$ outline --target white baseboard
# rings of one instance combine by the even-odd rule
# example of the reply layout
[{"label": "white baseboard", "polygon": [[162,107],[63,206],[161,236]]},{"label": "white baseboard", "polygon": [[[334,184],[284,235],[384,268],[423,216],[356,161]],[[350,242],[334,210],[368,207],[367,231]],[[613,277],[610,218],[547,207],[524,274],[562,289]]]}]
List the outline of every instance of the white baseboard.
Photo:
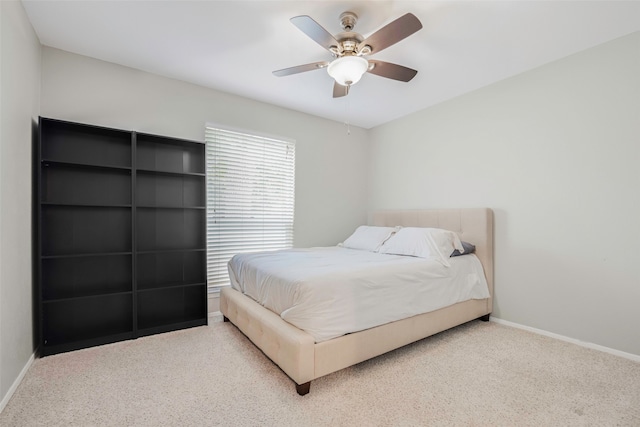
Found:
[{"label": "white baseboard", "polygon": [[216,312],[220,310],[220,296],[219,292],[215,293],[214,294],[213,292],[208,294],[208,311],[209,315],[214,312]]},{"label": "white baseboard", "polygon": [[35,359],[35,351],[28,360],[18,376],[13,383],[0,403],[0,413],[3,411],[23,379],[27,372],[31,366]]},{"label": "white baseboard", "polygon": [[558,334],[535,328],[504,320],[502,319],[491,316],[490,321],[503,325],[520,329],[556,339],[578,345],[583,347],[600,351],[611,354],[640,363],[640,355],[637,355],[621,351],[607,347],[583,341]]}]

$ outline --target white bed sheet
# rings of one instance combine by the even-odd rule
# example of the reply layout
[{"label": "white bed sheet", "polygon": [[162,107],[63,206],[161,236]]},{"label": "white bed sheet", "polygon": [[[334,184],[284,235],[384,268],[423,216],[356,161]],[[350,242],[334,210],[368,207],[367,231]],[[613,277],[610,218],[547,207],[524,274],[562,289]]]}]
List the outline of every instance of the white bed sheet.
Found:
[{"label": "white bed sheet", "polygon": [[447,267],[435,260],[375,253],[338,247],[296,249],[235,255],[229,263],[229,274],[233,288],[243,293],[277,314],[284,320],[313,336],[316,343],[416,315],[436,310],[468,299],[484,299],[490,296],[481,263],[474,254],[450,258],[451,267]]}]

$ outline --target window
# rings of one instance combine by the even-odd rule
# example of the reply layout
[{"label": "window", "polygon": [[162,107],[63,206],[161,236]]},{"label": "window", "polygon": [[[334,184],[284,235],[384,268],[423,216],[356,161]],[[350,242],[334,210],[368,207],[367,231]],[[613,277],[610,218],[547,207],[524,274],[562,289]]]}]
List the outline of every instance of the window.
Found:
[{"label": "window", "polygon": [[295,162],[295,142],[239,132],[208,125],[205,132],[206,150],[207,188],[207,257],[208,285],[210,290],[229,284],[227,265],[232,256],[239,253],[291,248],[293,242]]}]

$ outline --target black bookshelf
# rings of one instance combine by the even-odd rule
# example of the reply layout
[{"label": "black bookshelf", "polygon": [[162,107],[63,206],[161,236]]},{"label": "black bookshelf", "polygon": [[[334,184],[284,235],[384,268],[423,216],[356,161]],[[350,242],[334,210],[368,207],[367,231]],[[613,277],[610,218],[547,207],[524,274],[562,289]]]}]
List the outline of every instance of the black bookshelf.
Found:
[{"label": "black bookshelf", "polygon": [[136,137],[135,150],[136,237],[137,327],[140,335],[162,332],[175,325],[186,327],[197,325],[207,315],[206,298],[206,244],[205,145],[182,140],[138,133]]},{"label": "black bookshelf", "polygon": [[41,353],[46,355],[178,329],[207,324],[205,225],[205,196],[204,145],[196,142],[50,119],[40,118],[40,141],[37,162],[38,230],[36,243],[39,253],[37,276],[39,302]]}]

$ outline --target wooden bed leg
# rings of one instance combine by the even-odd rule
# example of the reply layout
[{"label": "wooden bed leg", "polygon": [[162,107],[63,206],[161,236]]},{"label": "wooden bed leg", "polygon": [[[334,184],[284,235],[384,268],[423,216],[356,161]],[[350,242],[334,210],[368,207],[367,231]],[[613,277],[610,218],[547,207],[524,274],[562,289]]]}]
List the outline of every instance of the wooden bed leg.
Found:
[{"label": "wooden bed leg", "polygon": [[297,393],[301,396],[303,396],[309,393],[310,389],[310,382],[306,382],[306,383],[300,385],[296,383],[296,389]]},{"label": "wooden bed leg", "polygon": [[223,315],[223,322],[230,322],[230,321],[227,317]]},{"label": "wooden bed leg", "polygon": [[477,319],[485,322],[488,322],[490,319],[490,314],[486,314],[486,315],[480,317]]}]

